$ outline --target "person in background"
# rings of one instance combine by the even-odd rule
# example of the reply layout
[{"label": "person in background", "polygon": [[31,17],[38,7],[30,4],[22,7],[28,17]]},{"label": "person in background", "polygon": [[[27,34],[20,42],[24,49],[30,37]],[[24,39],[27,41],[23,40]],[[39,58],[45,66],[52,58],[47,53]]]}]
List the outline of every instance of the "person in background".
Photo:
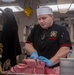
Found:
[{"label": "person in background", "polygon": [[33,29],[31,31],[30,35],[28,37],[24,47],[27,52],[30,56],[31,59],[37,60],[37,59],[45,63],[46,66],[53,68],[59,66],[60,58],[66,58],[67,56],[67,55],[72,47],[70,39],[69,34],[66,28],[60,25],[55,24],[53,18],[53,13],[51,8],[47,7],[43,7],[45,6],[37,8],[37,19],[39,23],[40,24],[35,25]]},{"label": "person in background", "polygon": [[0,62],[2,66],[2,69],[3,71],[8,70],[13,66],[15,66],[17,63],[16,56],[21,54],[21,48],[18,35],[18,26],[15,18],[13,13],[12,9],[8,8],[3,9],[5,10],[0,9],[0,11],[2,11],[1,15],[3,19],[2,26],[1,24],[0,38],[0,48],[1,48],[0,52],[1,50],[0,55],[1,53],[0,57],[1,55]]}]

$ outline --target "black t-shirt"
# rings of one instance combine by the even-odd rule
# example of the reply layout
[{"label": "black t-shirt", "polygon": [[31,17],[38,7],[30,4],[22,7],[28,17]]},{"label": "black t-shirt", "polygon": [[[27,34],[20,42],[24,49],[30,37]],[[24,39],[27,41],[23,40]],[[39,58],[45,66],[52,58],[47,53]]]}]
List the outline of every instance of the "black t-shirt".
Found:
[{"label": "black t-shirt", "polygon": [[62,26],[54,24],[54,25],[51,26],[51,27],[46,30],[41,28],[39,25],[35,25],[35,26],[32,30],[30,35],[29,35],[27,39],[27,43],[33,43],[34,48],[35,48],[40,56],[43,56],[49,59],[51,59],[56,53],[59,49],[60,47],[67,46],[71,48],[71,43],[70,39],[69,34],[66,28]]}]

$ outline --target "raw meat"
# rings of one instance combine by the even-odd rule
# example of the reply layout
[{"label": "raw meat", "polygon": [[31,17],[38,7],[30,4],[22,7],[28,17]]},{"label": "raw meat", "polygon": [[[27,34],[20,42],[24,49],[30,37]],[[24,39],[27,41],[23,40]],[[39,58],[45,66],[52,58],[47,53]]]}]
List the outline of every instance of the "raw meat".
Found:
[{"label": "raw meat", "polygon": [[7,70],[6,73],[18,73],[31,74],[44,74],[45,70],[44,67],[45,69],[45,63],[42,62],[38,60],[36,61],[32,59],[25,59],[21,61],[23,62],[21,63],[20,63],[11,68],[8,72]]},{"label": "raw meat", "polygon": [[36,61],[32,59],[25,59],[21,61],[29,67],[33,67],[32,68],[36,67]]},{"label": "raw meat", "polygon": [[60,71],[59,67],[55,68],[52,69],[52,68],[45,67],[45,74],[50,74],[59,75],[60,72],[59,69]]},{"label": "raw meat", "polygon": [[59,68],[54,68],[54,69],[46,67],[45,68],[45,63],[42,62],[38,60],[36,61],[32,59],[26,59],[22,60],[22,63],[20,63],[11,68],[10,70],[5,72],[7,74],[12,74],[10,73],[14,74],[12,73],[17,74],[48,74],[55,75],[59,75]]}]

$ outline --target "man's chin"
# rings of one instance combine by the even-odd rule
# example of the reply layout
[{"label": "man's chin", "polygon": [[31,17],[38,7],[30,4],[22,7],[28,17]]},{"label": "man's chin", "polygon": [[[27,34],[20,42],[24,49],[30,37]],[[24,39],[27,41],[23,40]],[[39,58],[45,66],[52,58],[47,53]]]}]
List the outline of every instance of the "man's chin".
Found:
[{"label": "man's chin", "polygon": [[47,29],[47,27],[42,27],[43,29]]}]

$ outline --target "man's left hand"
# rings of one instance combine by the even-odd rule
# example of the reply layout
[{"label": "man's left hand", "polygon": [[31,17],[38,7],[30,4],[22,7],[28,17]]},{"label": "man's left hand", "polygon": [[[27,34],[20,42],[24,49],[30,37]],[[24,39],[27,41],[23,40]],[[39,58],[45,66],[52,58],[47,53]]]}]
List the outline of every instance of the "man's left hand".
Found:
[{"label": "man's left hand", "polygon": [[52,61],[42,56],[39,56],[38,59],[43,62],[48,66],[50,67],[54,65],[53,64]]}]

